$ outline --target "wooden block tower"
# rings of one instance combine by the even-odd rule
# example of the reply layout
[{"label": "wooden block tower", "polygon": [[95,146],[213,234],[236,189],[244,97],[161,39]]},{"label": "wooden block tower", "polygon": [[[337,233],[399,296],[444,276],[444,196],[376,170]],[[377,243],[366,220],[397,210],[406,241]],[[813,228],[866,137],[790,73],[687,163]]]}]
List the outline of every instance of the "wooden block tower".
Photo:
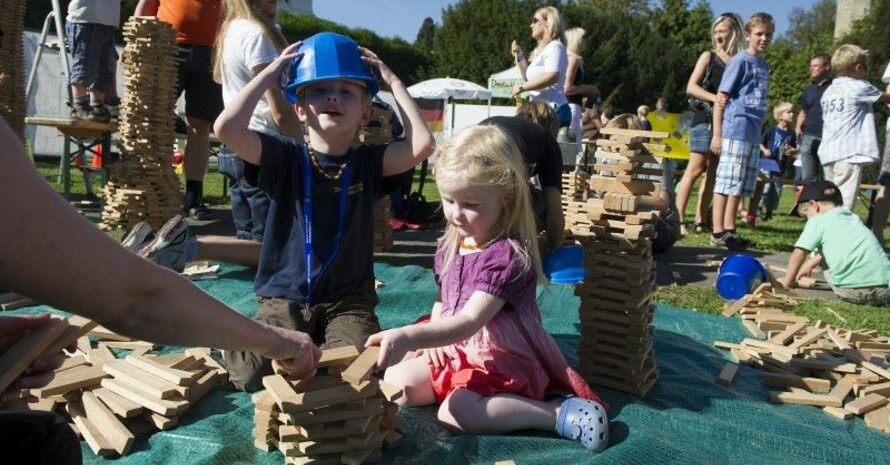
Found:
[{"label": "wooden block tower", "polygon": [[175,30],[171,26],[152,17],[133,17],[124,25],[123,33],[126,43],[123,60],[126,83],[126,92],[122,100],[119,125],[121,160],[111,166],[111,179],[105,190],[106,205],[102,215],[102,226],[105,230],[127,228],[142,220],[147,221],[157,230],[171,217],[178,213],[181,198],[179,181],[173,170],[175,95],[177,79]]},{"label": "wooden block tower", "polygon": [[0,10],[0,31],[2,35],[0,42],[0,115],[10,126],[15,134],[23,141],[24,135],[24,121],[26,113],[23,38],[25,7],[25,0],[12,0],[5,3]]},{"label": "wooden block tower", "polygon": [[[373,114],[368,124],[359,130],[352,145],[377,144],[389,144],[392,140],[390,119],[393,115],[392,111],[372,105]],[[387,252],[393,245],[392,228],[390,224],[391,214],[391,202],[387,195],[376,203],[374,211],[375,222],[374,231],[374,253]]]},{"label": "wooden block tower", "polygon": [[654,221],[658,213],[660,184],[649,180],[652,176],[661,176],[660,161],[648,152],[658,147],[648,143],[649,138],[666,138],[668,134],[636,130],[604,129],[603,133],[611,138],[597,141],[595,175],[590,176],[585,190],[582,173],[565,173],[564,184],[574,188],[564,192],[564,205],[567,225],[574,237],[584,248],[584,266],[588,272],[585,282],[574,289],[581,299],[580,316],[581,326],[580,373],[590,382],[643,397],[658,379],[652,343],[652,320],[654,307],[650,300],[654,290],[655,276],[651,239],[654,235]]},{"label": "wooden block tower", "polygon": [[378,354],[378,348],[370,348],[360,355],[355,347],[344,347],[324,351],[318,365],[320,369],[326,368],[328,373],[304,380],[289,380],[281,375],[268,376],[262,381],[266,389],[253,395],[255,409],[253,434],[256,447],[268,451],[276,448],[283,453],[287,464],[343,464],[356,465],[381,460],[381,447],[396,447],[402,438],[394,429],[401,426],[401,418],[397,415],[398,407],[392,401],[401,396],[402,392],[371,376]]}]

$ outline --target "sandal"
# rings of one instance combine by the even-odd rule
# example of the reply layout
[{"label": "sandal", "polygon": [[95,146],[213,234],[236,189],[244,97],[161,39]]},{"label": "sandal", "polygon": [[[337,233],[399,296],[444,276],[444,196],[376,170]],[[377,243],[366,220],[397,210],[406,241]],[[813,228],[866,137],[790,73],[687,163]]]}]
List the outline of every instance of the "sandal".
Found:
[{"label": "sandal", "polygon": [[604,408],[600,403],[590,400],[575,397],[571,397],[561,403],[556,424],[556,432],[563,437],[578,441],[588,450],[599,452],[607,447],[609,439],[609,422]]},{"label": "sandal", "polygon": [[695,224],[694,222],[694,232],[697,234],[701,234],[705,232],[706,232],[707,226],[705,223],[700,222],[696,222]]}]

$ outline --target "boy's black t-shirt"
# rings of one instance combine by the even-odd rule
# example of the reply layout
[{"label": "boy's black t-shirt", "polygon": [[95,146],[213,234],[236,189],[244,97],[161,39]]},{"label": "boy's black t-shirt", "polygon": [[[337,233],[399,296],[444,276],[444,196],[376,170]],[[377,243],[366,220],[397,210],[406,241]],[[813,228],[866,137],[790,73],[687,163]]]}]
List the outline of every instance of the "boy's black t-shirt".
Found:
[{"label": "boy's black t-shirt", "polygon": [[484,119],[480,124],[497,126],[506,132],[515,142],[525,161],[529,177],[538,176],[541,187],[554,187],[562,191],[562,154],[559,145],[553,136],[538,124],[518,117],[497,116]]},{"label": "boy's black t-shirt", "polygon": [[[314,304],[329,302],[357,292],[374,292],[373,255],[374,205],[382,196],[382,163],[386,145],[368,145],[358,147],[345,157],[331,157],[317,152],[318,160],[322,167],[333,167],[327,172],[336,173],[335,167],[347,159],[351,165],[351,175],[342,241],[339,250],[323,273],[321,269],[332,254],[338,229],[341,180],[330,180],[313,171],[312,203],[313,263],[313,291],[310,302]],[[271,199],[261,254],[255,284],[255,292],[262,297],[283,298],[302,303],[306,301],[307,284],[302,187],[306,158],[302,147],[289,140],[258,133],[262,143],[262,159],[260,167],[248,166],[245,172],[249,182],[254,181]]]}]

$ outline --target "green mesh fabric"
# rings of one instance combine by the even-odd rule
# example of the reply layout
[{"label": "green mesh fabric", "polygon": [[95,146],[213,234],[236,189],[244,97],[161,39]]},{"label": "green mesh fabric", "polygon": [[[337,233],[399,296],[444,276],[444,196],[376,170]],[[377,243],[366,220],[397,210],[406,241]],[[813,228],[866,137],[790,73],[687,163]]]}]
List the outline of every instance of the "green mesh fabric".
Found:
[{"label": "green mesh fabric", "polygon": [[[767,401],[761,371],[742,366],[732,386],[724,388],[714,382],[726,359],[724,352],[711,348],[714,340],[738,342],[746,335],[738,320],[699,314],[692,311],[659,304],[655,317],[655,350],[661,378],[644,401],[616,391],[594,387],[611,405],[611,447],[599,454],[589,453],[577,444],[545,432],[525,431],[503,436],[453,436],[435,424],[435,407],[403,409],[404,439],[400,448],[384,451],[383,464],[491,464],[500,460],[512,460],[519,464],[571,464],[594,463],[635,464],[809,464],[886,463],[890,454],[890,436],[866,427],[862,420],[840,421],[814,407],[773,404]],[[138,439],[131,455],[110,461],[95,457],[84,444],[85,463],[148,464],[282,464],[283,456],[277,452],[265,453],[254,448],[251,436],[253,409],[248,395],[219,387],[182,416],[179,427]],[[394,267],[379,263],[374,270],[386,286],[379,291],[381,301],[377,311],[384,328],[407,324],[428,312],[436,293],[431,271],[415,266]],[[579,300],[568,286],[555,286],[538,291],[544,323],[572,364],[577,364]],[[196,284],[244,314],[253,315],[257,307],[252,291],[251,272],[225,265],[219,281],[201,281]],[[34,313],[48,309],[37,307],[11,313]],[[188,303],[184,301],[182,311],[188,311]]]}]

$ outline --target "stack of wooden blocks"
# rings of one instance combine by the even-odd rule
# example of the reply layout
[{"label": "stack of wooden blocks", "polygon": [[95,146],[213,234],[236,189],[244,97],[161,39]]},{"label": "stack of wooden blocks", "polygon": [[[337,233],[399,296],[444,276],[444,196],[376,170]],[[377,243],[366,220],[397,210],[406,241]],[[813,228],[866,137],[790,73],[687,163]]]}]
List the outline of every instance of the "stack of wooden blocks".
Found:
[{"label": "stack of wooden blocks", "polygon": [[[0,390],[6,389],[38,356],[57,353],[76,342],[77,348],[57,370],[51,382],[42,388],[23,391],[19,402],[4,404],[4,408],[16,410],[42,410],[66,415],[94,453],[103,457],[124,455],[130,452],[136,437],[149,434],[154,429],[166,430],[175,426],[181,414],[209,392],[227,372],[210,357],[208,349],[188,349],[185,354],[157,356],[145,353],[154,345],[115,334],[82,317],[75,316],[68,319],[55,317],[45,326],[28,334],[0,357]],[[135,349],[127,358],[117,359],[111,348],[126,348]],[[89,337],[111,339],[93,347]]]},{"label": "stack of wooden blocks", "polygon": [[253,434],[257,448],[268,451],[276,448],[283,453],[287,464],[302,465],[342,464],[355,465],[381,460],[381,447],[396,447],[402,438],[394,429],[402,425],[394,400],[401,396],[401,391],[371,376],[378,354],[378,347],[370,348],[361,354],[352,346],[324,351],[319,362],[319,369],[326,369],[328,373],[301,380],[289,380],[281,375],[266,376],[262,381],[267,390],[254,394],[255,413]]},{"label": "stack of wooden blocks", "polygon": [[813,405],[820,407],[828,414],[845,420],[860,415],[868,426],[890,433],[890,365],[890,339],[878,336],[875,331],[856,331],[832,326],[819,321],[811,323],[809,318],[785,312],[797,305],[797,300],[773,290],[769,283],[764,283],[749,295],[725,305],[724,316],[731,316],[738,313],[752,337],[745,339],[738,344],[716,341],[715,347],[729,350],[738,363],[727,362],[716,380],[720,385],[730,386],[739,368],[739,362],[765,370],[763,385],[774,390],[768,394],[772,402]]},{"label": "stack of wooden blocks", "polygon": [[122,60],[126,79],[126,92],[122,100],[119,125],[121,160],[111,167],[112,176],[105,189],[105,206],[102,216],[102,229],[126,229],[145,219],[156,230],[180,211],[180,184],[172,166],[174,147],[174,121],[177,80],[176,49],[176,32],[171,26],[152,17],[133,17],[124,25],[123,32],[126,43]]},{"label": "stack of wooden blocks", "polygon": [[[372,105],[372,116],[368,123],[357,132],[353,145],[389,144],[392,140],[392,126],[390,121],[393,116],[392,111]],[[390,224],[391,214],[391,202],[388,196],[377,202],[374,209],[374,219],[375,217],[373,249],[375,253],[385,252],[391,249],[393,245],[392,228]]]},{"label": "stack of wooden blocks", "polygon": [[586,282],[575,287],[575,293],[581,298],[580,317],[581,324],[580,373],[590,382],[644,397],[658,379],[652,340],[652,320],[654,309],[651,299],[655,286],[655,275],[651,244],[657,212],[659,184],[639,177],[660,176],[661,170],[641,165],[660,166],[660,161],[648,151],[661,147],[647,142],[650,138],[665,138],[668,134],[653,132],[604,128],[603,133],[611,138],[597,141],[595,174],[589,177],[586,191],[578,181],[585,178],[579,173],[566,174],[569,189],[563,199],[567,226],[576,240],[584,249],[584,267],[588,272]]},{"label": "stack of wooden blocks", "polygon": [[9,124],[13,131],[20,139],[24,140],[24,121],[27,109],[25,100],[24,59],[23,39],[25,8],[25,0],[11,0],[5,2],[0,10],[0,30],[3,36],[0,42],[0,83],[0,116]]}]

